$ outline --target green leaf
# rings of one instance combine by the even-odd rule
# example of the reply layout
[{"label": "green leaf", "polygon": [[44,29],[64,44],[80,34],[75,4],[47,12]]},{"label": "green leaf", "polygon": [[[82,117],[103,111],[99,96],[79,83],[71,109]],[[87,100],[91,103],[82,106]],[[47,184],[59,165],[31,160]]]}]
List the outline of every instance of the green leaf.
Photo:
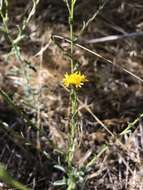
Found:
[{"label": "green leaf", "polygon": [[31,190],[29,189],[18,181],[16,180],[12,177],[11,177],[2,164],[0,164],[0,179],[1,179],[6,183],[12,187],[13,187],[19,190]]},{"label": "green leaf", "polygon": [[54,165],[54,169],[55,168],[65,173],[66,173],[65,168],[63,166],[59,165]]},{"label": "green leaf", "polygon": [[54,186],[61,186],[66,185],[66,181],[67,183],[65,176],[62,180],[58,180],[53,183]]}]

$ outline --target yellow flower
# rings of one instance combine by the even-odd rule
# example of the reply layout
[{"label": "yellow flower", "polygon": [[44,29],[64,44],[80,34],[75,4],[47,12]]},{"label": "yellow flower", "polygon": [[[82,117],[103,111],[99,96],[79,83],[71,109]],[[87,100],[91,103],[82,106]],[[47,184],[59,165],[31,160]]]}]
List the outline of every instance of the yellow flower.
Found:
[{"label": "yellow flower", "polygon": [[80,71],[76,71],[76,72],[70,74],[66,73],[64,76],[63,82],[65,87],[69,87],[71,85],[76,86],[74,87],[79,88],[87,81],[88,81],[85,75],[80,73]]}]

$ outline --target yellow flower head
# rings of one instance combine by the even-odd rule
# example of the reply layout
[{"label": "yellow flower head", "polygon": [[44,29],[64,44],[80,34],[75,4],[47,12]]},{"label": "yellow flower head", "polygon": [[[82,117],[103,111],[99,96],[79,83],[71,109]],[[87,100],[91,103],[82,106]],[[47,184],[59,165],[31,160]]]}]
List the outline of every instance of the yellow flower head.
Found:
[{"label": "yellow flower head", "polygon": [[65,87],[69,87],[71,85],[76,86],[74,87],[79,88],[87,81],[88,81],[85,75],[80,73],[80,71],[76,71],[76,72],[70,74],[66,73],[64,77],[63,82]]}]

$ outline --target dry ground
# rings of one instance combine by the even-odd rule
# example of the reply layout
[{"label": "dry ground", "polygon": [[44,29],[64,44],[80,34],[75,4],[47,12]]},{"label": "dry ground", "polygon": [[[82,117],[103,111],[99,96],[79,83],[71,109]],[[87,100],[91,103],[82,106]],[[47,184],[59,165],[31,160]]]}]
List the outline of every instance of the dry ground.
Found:
[{"label": "dry ground", "polygon": [[[113,65],[79,48],[75,47],[75,58],[78,62],[82,71],[87,75],[89,82],[79,92],[79,126],[80,130],[79,135],[79,146],[76,151],[74,162],[78,166],[86,156],[88,151],[91,150],[92,154],[98,153],[103,144],[107,144],[109,147],[108,151],[98,159],[96,163],[88,174],[88,179],[85,189],[91,190],[95,189],[100,190],[143,190],[143,127],[142,118],[139,118],[135,125],[131,128],[130,133],[121,136],[120,133],[143,112],[143,87],[142,82],[123,70],[120,66],[125,68],[139,77],[143,78],[143,48],[142,36],[131,37],[112,41],[106,41],[95,43],[88,43],[89,40],[112,35],[126,35],[127,33],[142,32],[143,28],[143,2],[140,0],[113,0],[108,2],[104,8],[80,37],[78,42],[105,57],[113,61]],[[0,162],[4,163],[12,175],[23,183],[37,190],[50,190],[63,189],[53,187],[52,182],[60,178],[62,174],[52,167],[59,161],[59,154],[54,150],[59,149],[66,150],[67,142],[67,133],[69,125],[69,101],[68,94],[61,85],[63,74],[69,70],[69,61],[65,54],[54,42],[50,40],[53,33],[64,36],[68,36],[67,11],[62,1],[46,1],[42,0],[35,16],[28,26],[26,39],[21,43],[22,53],[28,63],[24,66],[15,59],[14,55],[5,60],[4,55],[8,53],[11,48],[2,35],[0,39],[0,83],[1,87],[13,100],[20,110],[17,114],[12,107],[1,98],[0,105],[0,120],[9,126],[0,129]],[[76,19],[75,27],[77,36],[84,20],[87,21],[94,13],[98,8],[100,2],[94,0],[82,1],[79,0],[75,11]],[[28,1],[12,1],[10,8],[10,25],[13,35],[15,35],[15,25],[21,23],[21,19],[25,16],[31,5]],[[41,126],[43,131],[38,137],[36,129],[29,127],[28,122],[23,119],[23,113],[28,116],[28,120]],[[66,51],[69,45],[66,41],[62,40],[58,43]],[[100,122],[109,129],[107,132]]]}]

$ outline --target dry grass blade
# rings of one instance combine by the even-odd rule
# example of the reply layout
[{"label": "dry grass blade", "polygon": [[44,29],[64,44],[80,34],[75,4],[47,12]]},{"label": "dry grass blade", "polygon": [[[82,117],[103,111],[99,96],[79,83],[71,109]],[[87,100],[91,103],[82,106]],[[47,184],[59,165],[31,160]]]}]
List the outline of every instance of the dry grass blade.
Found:
[{"label": "dry grass blade", "polygon": [[103,122],[94,114],[88,106],[89,105],[84,104],[81,100],[78,99],[78,101],[82,106],[84,108],[89,112],[92,116],[104,129],[113,137],[114,137],[114,134],[106,127],[108,126],[105,126]]},{"label": "dry grass blade", "polygon": [[[132,38],[136,37],[143,36],[143,32],[132,32],[134,33],[129,33],[122,35],[113,35],[99,38],[87,40],[89,39],[86,40],[83,40],[84,43],[90,44],[101,43],[108,42],[112,41],[123,40],[127,38]],[[82,43],[82,40],[81,41]]]},{"label": "dry grass blade", "polygon": [[122,149],[126,151],[127,151],[127,147],[121,142],[119,138],[116,138],[118,137],[114,135],[107,127],[108,126],[105,126],[103,122],[96,116],[88,106],[89,105],[85,105],[82,101],[78,99],[78,101],[82,106],[83,108],[84,106],[85,110],[87,110],[96,121],[98,123],[102,126],[105,130],[106,131],[116,140],[115,143],[120,146],[121,146]]},{"label": "dry grass blade", "polygon": [[92,149],[91,149],[87,151],[84,155],[79,161],[78,164],[79,168],[83,166],[84,166],[85,162],[87,162],[88,159],[91,155],[93,151]]},{"label": "dry grass blade", "polygon": [[[98,58],[108,63],[109,63],[118,68],[121,70],[122,70],[130,75],[141,82],[143,82],[143,79],[133,73],[125,68],[119,65],[114,64],[112,61],[102,56],[96,52],[95,52],[84,46],[79,44],[79,43],[74,42],[74,44],[75,46],[80,48],[92,54],[93,55],[94,55]],[[53,40],[54,39],[58,39],[63,40],[69,43],[71,43],[71,40],[67,38],[57,35],[52,35]]]}]

